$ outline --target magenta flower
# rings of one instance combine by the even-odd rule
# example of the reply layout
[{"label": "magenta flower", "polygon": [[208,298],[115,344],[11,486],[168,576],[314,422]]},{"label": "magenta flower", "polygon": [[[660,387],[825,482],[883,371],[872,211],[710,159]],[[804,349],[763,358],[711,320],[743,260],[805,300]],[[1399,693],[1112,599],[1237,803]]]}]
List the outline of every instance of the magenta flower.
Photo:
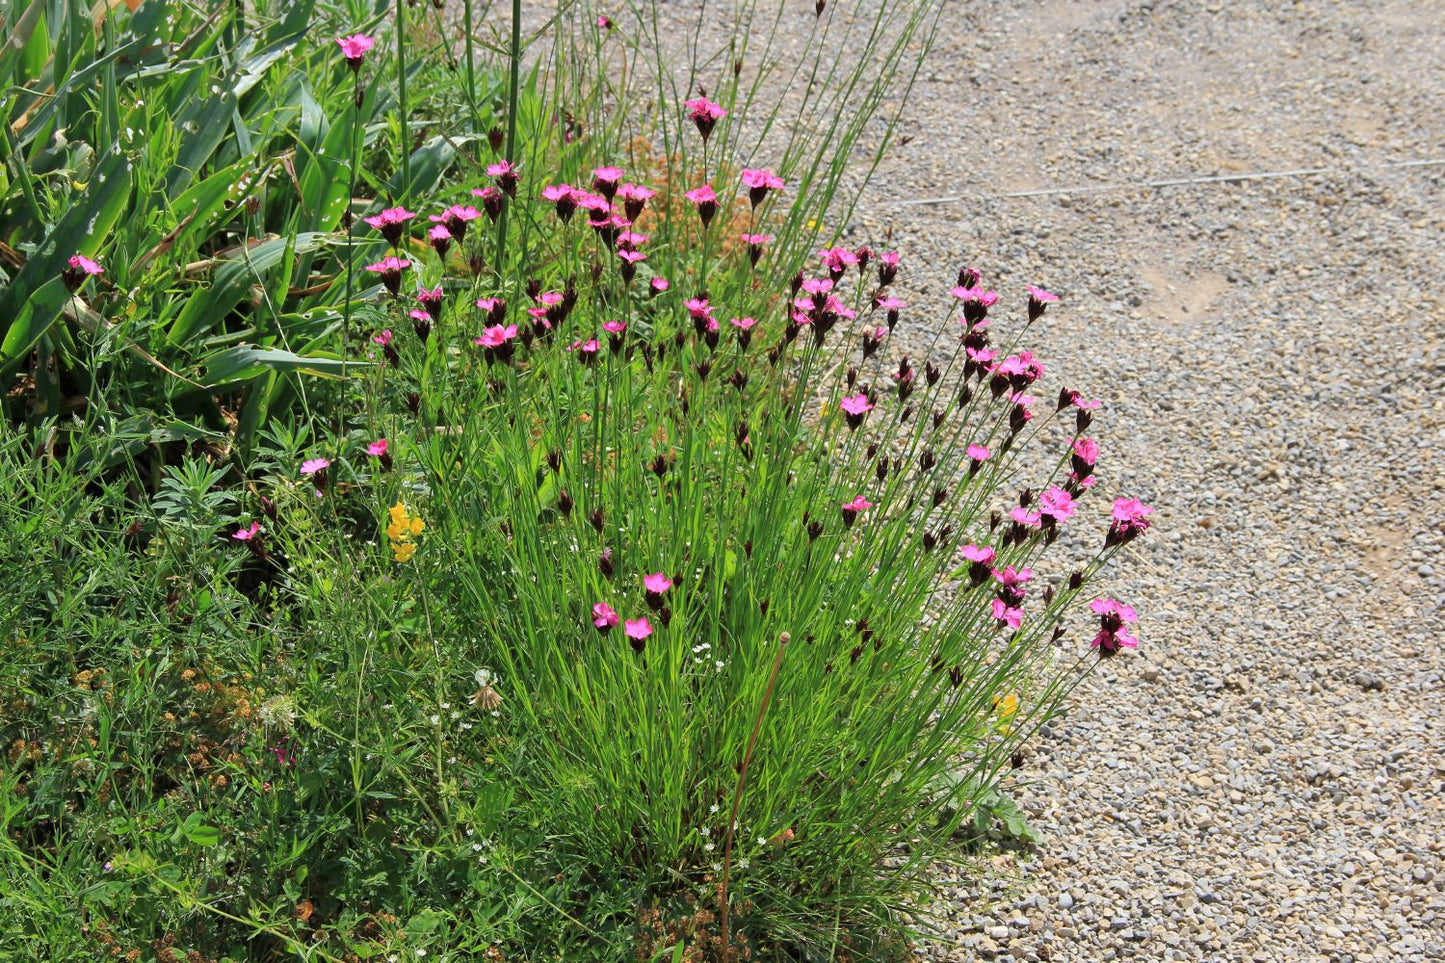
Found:
[{"label": "magenta flower", "polygon": [[360,33],[337,38],[335,42],[339,45],[348,64],[354,71],[359,70],[365,56],[374,46],[375,41],[369,36]]},{"label": "magenta flower", "polygon": [[650,235],[643,234],[628,230],[618,235],[616,242],[617,247],[621,249],[631,250],[635,250],[642,245],[647,243],[650,239]]},{"label": "magenta flower", "polygon": [[545,186],[542,191],[542,198],[553,203],[558,216],[564,223],[569,222],[578,205],[578,191],[566,183]]},{"label": "magenta flower", "polygon": [[372,341],[381,346],[386,347],[392,344],[393,337],[393,333],[389,328],[372,337]]},{"label": "magenta flower", "polygon": [[1139,642],[1128,630],[1127,625],[1137,622],[1137,613],[1132,607],[1108,598],[1098,598],[1089,603],[1091,610],[1100,616],[1100,631],[1091,643],[1092,647],[1098,649],[1101,657],[1110,657],[1116,654],[1123,648],[1136,648]]},{"label": "magenta flower", "polygon": [[490,186],[485,188],[472,189],[472,194],[481,199],[486,215],[495,223],[499,218],[507,196],[498,187]]},{"label": "magenta flower", "polygon": [[622,200],[626,217],[630,220],[636,220],[641,214],[648,200],[655,196],[656,191],[640,185],[629,183],[624,183],[617,190],[616,197]]},{"label": "magenta flower", "polygon": [[832,249],[822,249],[817,253],[831,277],[835,282],[845,273],[848,268],[858,263],[858,257],[854,251],[844,246]]},{"label": "magenta flower", "polygon": [[844,412],[845,420],[851,430],[855,430],[860,427],[867,412],[871,411],[875,407],[866,393],[860,392],[854,395],[842,398],[840,402],[840,408]]},{"label": "magenta flower", "polygon": [[710,305],[707,299],[692,298],[684,302],[684,307],[686,307],[693,319],[697,320],[711,318],[713,309]]},{"label": "magenta flower", "polygon": [[1072,495],[1064,488],[1054,485],[1045,490],[1039,497],[1039,511],[1045,524],[1062,524],[1072,517],[1076,509],[1076,504]]},{"label": "magenta flower", "polygon": [[1002,587],[1016,589],[1031,580],[1033,574],[1030,568],[1017,569],[1012,566],[1007,566],[1001,569],[995,569],[992,574],[995,579]]},{"label": "magenta flower", "polygon": [[1112,515],[1113,520],[1106,539],[1106,546],[1126,543],[1146,531],[1150,525],[1148,517],[1154,511],[1153,507],[1133,498],[1119,498],[1114,501]]},{"label": "magenta flower", "polygon": [[519,178],[518,169],[507,160],[502,160],[487,166],[485,173],[496,181],[498,187],[509,197],[515,197]]},{"label": "magenta flower", "polygon": [[626,322],[614,320],[603,322],[602,329],[610,334],[621,334],[625,332],[627,327]]},{"label": "magenta flower", "polygon": [[685,193],[685,198],[696,205],[698,214],[705,229],[709,225],[718,209],[717,195],[710,185],[705,184],[700,187]]},{"label": "magenta flower", "polygon": [[389,448],[389,442],[384,437],[368,444],[367,449],[368,454],[377,457],[381,457],[387,455]]},{"label": "magenta flower", "polygon": [[89,276],[99,276],[103,274],[103,269],[99,263],[83,255],[75,254],[68,259],[68,266],[72,269]]},{"label": "magenta flower", "polygon": [[382,282],[393,295],[399,295],[401,273],[411,267],[411,261],[387,255],[382,261],[366,266],[365,270],[379,275]]},{"label": "magenta flower", "polygon": [[999,300],[996,292],[977,287],[977,274],[973,272],[973,285],[966,286],[961,284],[951,290],[952,296],[962,302],[964,319],[968,326],[972,327],[985,320],[988,310]]},{"label": "magenta flower", "polygon": [[897,251],[890,251],[879,256],[878,275],[880,287],[886,287],[895,281],[899,262],[899,255]]},{"label": "magenta flower", "polygon": [[757,323],[756,319],[749,317],[735,317],[730,319],[730,324],[738,329],[746,331],[754,327]]},{"label": "magenta flower", "polygon": [[708,139],[718,120],[727,115],[728,111],[704,97],[686,101],[685,105],[705,143]]},{"label": "magenta flower", "polygon": [[604,635],[612,628],[619,624],[620,618],[618,614],[611,606],[604,602],[599,602],[592,605],[593,619],[593,624]]},{"label": "magenta flower", "polygon": [[659,276],[653,278],[650,282],[650,286],[655,294],[659,294],[668,290],[670,286],[668,280]]},{"label": "magenta flower", "polygon": [[1010,629],[1020,629],[1024,613],[1021,608],[1010,606],[1003,599],[995,598],[991,604],[991,611],[994,619],[1005,624]]},{"label": "magenta flower", "polygon": [[662,572],[649,574],[644,576],[642,581],[645,590],[650,593],[660,595],[666,593],[675,583]]},{"label": "magenta flower", "polygon": [[249,541],[260,537],[261,529],[258,521],[253,521],[249,527],[244,527],[233,533],[232,538],[236,540],[245,541]]},{"label": "magenta flower", "polygon": [[631,282],[635,274],[637,263],[646,260],[646,255],[642,252],[630,249],[620,249],[615,252],[621,262],[620,273],[625,282]]},{"label": "magenta flower", "polygon": [[439,258],[445,258],[446,254],[453,239],[452,232],[446,226],[438,224],[433,226],[428,230],[427,237],[429,243],[437,253]]},{"label": "magenta flower", "polygon": [[506,303],[504,299],[497,297],[479,298],[475,303],[478,308],[488,313],[487,321],[493,325],[502,324],[505,318],[506,308]]},{"label": "magenta flower", "polygon": [[742,233],[741,238],[748,246],[748,257],[751,265],[755,267],[758,263],[762,255],[764,246],[771,243],[775,240],[774,235],[746,233]]},{"label": "magenta flower", "polygon": [[996,551],[991,547],[985,546],[981,547],[973,544],[963,546],[962,553],[963,557],[971,562],[991,565],[996,557]]},{"label": "magenta flower", "polygon": [[1082,411],[1090,411],[1095,410],[1102,406],[1102,400],[1092,399],[1085,399],[1079,391],[1065,388],[1061,390],[1059,400],[1059,409],[1071,406],[1075,407]]},{"label": "magenta flower", "polygon": [[640,654],[644,649],[646,640],[653,632],[652,626],[646,617],[635,620],[626,620],[624,627],[625,633],[629,640],[634,651]]},{"label": "magenta flower", "polygon": [[440,313],[444,295],[442,286],[438,285],[433,289],[419,288],[416,297],[423,310],[434,316]]},{"label": "magenta flower", "polygon": [[67,266],[61,271],[61,278],[63,283],[69,291],[74,292],[80,288],[88,277],[99,277],[103,272],[101,265],[95,261],[81,254],[75,254],[68,259]]},{"label": "magenta flower", "polygon": [[784,181],[769,169],[744,169],[742,173],[742,181],[749,189],[749,197],[751,205],[754,209],[763,202],[771,191],[780,191],[784,189],[785,185]]},{"label": "magenta flower", "polygon": [[613,21],[604,14],[599,14],[596,20],[596,26],[600,29],[609,31],[613,29],[614,25]]},{"label": "magenta flower", "polygon": [[1075,439],[1072,450],[1073,454],[1083,465],[1092,466],[1096,463],[1099,451],[1097,443],[1093,439],[1081,437]]},{"label": "magenta flower", "polygon": [[481,336],[474,339],[474,344],[488,348],[496,349],[505,347],[508,342],[518,337],[518,329],[516,325],[497,325],[483,329]]},{"label": "magenta flower", "polygon": [[305,460],[302,464],[300,471],[303,476],[311,476],[323,471],[331,465],[331,461],[326,458],[322,457]]},{"label": "magenta flower", "polygon": [[403,206],[384,209],[380,214],[364,218],[365,223],[381,232],[386,240],[394,247],[398,246],[404,234],[406,223],[417,215],[413,212],[407,211]]},{"label": "magenta flower", "polygon": [[1048,303],[1059,300],[1057,295],[1036,286],[1028,285],[1027,289],[1029,297],[1028,302],[1028,316],[1031,323],[1044,314]]},{"label": "magenta flower", "polygon": [[452,205],[439,215],[431,215],[429,219],[434,223],[445,226],[454,239],[459,243],[464,240],[470,221],[478,219],[483,213],[472,206]]},{"label": "magenta flower", "polygon": [[967,447],[966,452],[967,456],[972,460],[980,463],[988,460],[991,456],[990,450],[985,446],[978,444],[972,444]]},{"label": "magenta flower", "polygon": [[851,529],[858,515],[863,511],[873,507],[873,503],[869,502],[863,495],[859,495],[850,502],[845,503],[840,507],[845,528]]},{"label": "magenta flower", "polygon": [[593,170],[593,188],[602,194],[605,200],[609,205],[618,190],[619,183],[626,174],[622,169],[614,166],[606,166]]},{"label": "magenta flower", "polygon": [[1040,528],[1042,516],[1038,511],[1034,511],[1022,506],[1016,506],[1010,510],[1009,516],[1013,521],[1026,528]]}]

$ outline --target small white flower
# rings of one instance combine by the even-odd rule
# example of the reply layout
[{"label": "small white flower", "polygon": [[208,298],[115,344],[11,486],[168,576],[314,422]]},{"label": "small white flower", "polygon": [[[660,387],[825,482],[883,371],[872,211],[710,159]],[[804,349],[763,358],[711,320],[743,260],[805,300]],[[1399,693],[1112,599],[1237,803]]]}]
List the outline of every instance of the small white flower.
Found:
[{"label": "small white flower", "polygon": [[439,725],[441,720],[439,715],[433,713],[429,718],[430,722],[434,725]]},{"label": "small white flower", "polygon": [[699,833],[702,837],[706,838],[710,836],[710,828],[703,826],[705,827],[699,827]]},{"label": "small white flower", "polygon": [[745,870],[749,868],[750,864],[750,860],[747,858],[741,858],[738,862],[739,869]]},{"label": "small white flower", "polygon": [[707,852],[712,852],[715,848],[715,843],[710,842],[704,845],[704,850]]},{"label": "small white flower", "polygon": [[719,805],[715,803],[709,806],[709,810],[710,814],[717,814],[719,811]]}]

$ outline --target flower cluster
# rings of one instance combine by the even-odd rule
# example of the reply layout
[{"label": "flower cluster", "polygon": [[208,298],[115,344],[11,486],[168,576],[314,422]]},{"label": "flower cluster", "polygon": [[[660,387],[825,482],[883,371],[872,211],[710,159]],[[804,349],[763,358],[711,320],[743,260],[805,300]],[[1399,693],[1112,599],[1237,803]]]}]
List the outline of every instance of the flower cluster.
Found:
[{"label": "flower cluster", "polygon": [[388,511],[390,521],[386,529],[394,561],[400,563],[407,563],[413,558],[416,548],[415,538],[423,532],[425,526],[424,521],[418,516],[412,513],[402,501],[398,500]]}]

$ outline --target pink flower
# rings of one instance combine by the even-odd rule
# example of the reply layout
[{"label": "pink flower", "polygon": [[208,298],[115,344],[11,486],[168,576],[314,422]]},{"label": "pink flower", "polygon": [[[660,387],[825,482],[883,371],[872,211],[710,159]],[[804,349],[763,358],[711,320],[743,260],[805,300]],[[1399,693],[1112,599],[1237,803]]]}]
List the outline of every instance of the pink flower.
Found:
[{"label": "pink flower", "polygon": [[67,265],[61,272],[61,278],[63,283],[69,291],[74,292],[80,288],[88,277],[99,277],[103,272],[101,265],[84,255],[76,254],[68,258]]},{"label": "pink flower", "polygon": [[593,171],[594,178],[593,187],[600,192],[609,204],[616,193],[621,179],[625,176],[625,172],[620,168],[613,166],[600,167]]},{"label": "pink flower", "polygon": [[857,254],[851,249],[844,247],[839,247],[832,249],[822,249],[818,253],[824,265],[834,280],[840,276],[851,266],[858,264]]},{"label": "pink flower", "polygon": [[655,196],[656,191],[640,185],[629,183],[623,183],[617,190],[616,196],[622,200],[624,207],[624,211],[628,219],[635,220],[640,216],[648,200]]},{"label": "pink flower", "polygon": [[718,208],[717,195],[710,185],[705,184],[700,187],[685,193],[685,198],[695,204],[700,218],[705,229],[710,223]]},{"label": "pink flower", "polygon": [[784,181],[769,169],[744,169],[742,173],[742,181],[749,189],[749,197],[751,205],[754,209],[765,200],[770,191],[780,191],[784,189],[785,185]]},{"label": "pink flower", "polygon": [[334,41],[339,45],[346,60],[353,70],[359,70],[365,55],[375,46],[373,38],[359,33],[338,38]]},{"label": "pink flower", "polygon": [[1032,579],[1032,570],[1028,568],[1017,569],[1012,566],[1007,566],[1001,569],[994,570],[993,576],[1000,585],[1006,588],[1016,589]]},{"label": "pink flower", "polygon": [[387,255],[382,261],[366,266],[364,270],[379,274],[382,282],[393,295],[399,294],[401,273],[411,267],[411,261]]},{"label": "pink flower", "polygon": [[1102,406],[1102,400],[1085,400],[1079,391],[1065,388],[1061,390],[1058,406],[1060,410],[1071,405],[1082,411],[1092,411]]},{"label": "pink flower", "polygon": [[516,325],[497,325],[483,329],[482,335],[474,339],[474,344],[488,348],[502,348],[511,340],[518,336],[518,329]]},{"label": "pink flower", "polygon": [[991,456],[991,452],[987,447],[977,444],[972,444],[967,447],[966,452],[967,456],[974,461],[981,462],[988,460]]},{"label": "pink flower", "polygon": [[100,264],[84,255],[77,254],[71,256],[67,262],[70,268],[85,275],[96,276],[103,274],[103,270]]},{"label": "pink flower", "polygon": [[413,212],[408,211],[403,207],[399,206],[385,209],[379,214],[364,218],[365,223],[381,232],[386,240],[394,247],[398,246],[404,233],[406,223],[417,215]]},{"label": "pink flower", "polygon": [[328,459],[323,457],[305,460],[302,464],[300,470],[302,475],[307,476],[313,475],[329,467],[332,462]]},{"label": "pink flower", "polygon": [[1028,285],[1028,314],[1030,323],[1044,314],[1047,304],[1058,300],[1057,295],[1035,286]]},{"label": "pink flower", "polygon": [[647,235],[628,230],[618,235],[616,242],[618,248],[634,250],[640,246],[647,243],[650,239],[650,235]]},{"label": "pink flower", "polygon": [[244,527],[233,533],[232,538],[236,540],[245,541],[249,541],[259,537],[261,530],[259,522],[253,521],[249,527]]},{"label": "pink flower", "polygon": [[997,292],[985,290],[977,285],[976,272],[974,273],[973,285],[967,286],[961,284],[951,290],[952,296],[962,302],[965,322],[971,327],[976,325],[985,319],[989,308],[998,301]]},{"label": "pink flower", "polygon": [[618,258],[631,265],[646,260],[647,255],[639,251],[631,249],[620,249],[615,252]]},{"label": "pink flower", "polygon": [[825,295],[833,289],[835,282],[830,278],[808,278],[802,282],[801,289],[804,293],[815,296],[809,302],[809,306],[818,300],[818,295]]},{"label": "pink flower", "polygon": [[1097,443],[1091,438],[1080,437],[1075,440],[1072,448],[1073,456],[1077,457],[1084,465],[1093,466],[1096,462],[1099,451]]},{"label": "pink flower", "polygon": [[660,276],[652,278],[650,286],[654,292],[659,294],[666,291],[670,286],[668,280]]},{"label": "pink flower", "polygon": [[613,627],[619,624],[621,618],[611,606],[604,602],[598,602],[592,606],[594,626],[605,635]]},{"label": "pink flower", "polygon": [[604,322],[602,326],[603,330],[611,334],[621,334],[625,332],[627,325],[625,321],[612,320]]},{"label": "pink flower", "polygon": [[684,307],[686,307],[694,320],[703,320],[711,318],[713,309],[709,304],[707,299],[692,298],[684,302]]},{"label": "pink flower", "polygon": [[501,190],[510,197],[515,197],[517,184],[519,179],[518,169],[507,160],[502,160],[488,166],[485,173],[494,179]]},{"label": "pink flower", "polygon": [[596,26],[600,29],[611,31],[615,25],[612,20],[604,14],[599,14],[596,20]]},{"label": "pink flower", "polygon": [[437,253],[439,257],[444,258],[453,238],[452,232],[446,226],[438,224],[428,230],[428,241]]},{"label": "pink flower", "polygon": [[718,120],[727,115],[728,111],[704,97],[686,101],[685,105],[700,134],[706,143]]},{"label": "pink flower", "polygon": [[996,551],[991,547],[986,546],[982,547],[972,544],[963,547],[962,552],[963,557],[971,562],[987,565],[991,565],[996,557]]},{"label": "pink flower", "polygon": [[1100,616],[1100,631],[1090,644],[1099,651],[1101,657],[1110,657],[1116,654],[1123,648],[1137,648],[1138,640],[1129,631],[1126,626],[1137,622],[1137,613],[1132,607],[1108,598],[1098,598],[1090,603],[1090,609]]},{"label": "pink flower", "polygon": [[381,346],[385,347],[390,345],[393,339],[393,333],[389,328],[372,337],[372,341]]},{"label": "pink flower", "polygon": [[1020,629],[1024,613],[1021,608],[1010,606],[1003,600],[999,598],[994,598],[991,604],[991,610],[993,618],[1005,624],[1011,629]]},{"label": "pink flower", "polygon": [[1113,502],[1112,523],[1106,539],[1106,546],[1126,543],[1146,531],[1150,525],[1147,517],[1154,512],[1153,507],[1132,498],[1118,498]]},{"label": "pink flower", "polygon": [[1019,524],[1029,528],[1035,528],[1041,526],[1041,515],[1038,511],[1034,511],[1022,506],[1017,506],[1009,511],[1009,517]]},{"label": "pink flower", "polygon": [[1059,486],[1055,485],[1050,487],[1041,494],[1039,499],[1040,511],[1041,516],[1052,524],[1062,524],[1072,517],[1076,509],[1075,500],[1069,492]]},{"label": "pink flower", "polygon": [[863,495],[859,495],[850,502],[845,503],[840,507],[845,528],[851,529],[859,513],[874,506],[874,503],[869,502]]},{"label": "pink flower", "polygon": [[673,581],[662,573],[658,572],[643,576],[643,588],[649,593],[660,595],[665,593],[674,585]]},{"label": "pink flower", "polygon": [[730,319],[730,324],[742,330],[748,330],[755,326],[757,322],[754,318],[748,317],[735,317]]},{"label": "pink flower", "polygon": [[879,256],[878,275],[880,287],[885,287],[892,283],[896,278],[899,261],[899,255],[897,251],[890,251]]},{"label": "pink flower", "polygon": [[860,392],[854,395],[841,398],[840,407],[844,414],[846,422],[851,429],[856,430],[862,423],[867,412],[871,411],[875,407],[866,393]]},{"label": "pink flower", "polygon": [[653,632],[652,626],[646,617],[635,620],[627,620],[624,627],[626,635],[629,639],[633,648],[636,652],[641,653],[645,646],[645,641]]},{"label": "pink flower", "polygon": [[483,209],[488,217],[494,222],[498,220],[503,208],[506,195],[498,187],[490,186],[483,188],[474,188],[471,193],[482,200]]},{"label": "pink flower", "polygon": [[367,450],[368,454],[373,456],[380,457],[386,455],[389,449],[389,444],[386,438],[381,438],[367,445]]}]

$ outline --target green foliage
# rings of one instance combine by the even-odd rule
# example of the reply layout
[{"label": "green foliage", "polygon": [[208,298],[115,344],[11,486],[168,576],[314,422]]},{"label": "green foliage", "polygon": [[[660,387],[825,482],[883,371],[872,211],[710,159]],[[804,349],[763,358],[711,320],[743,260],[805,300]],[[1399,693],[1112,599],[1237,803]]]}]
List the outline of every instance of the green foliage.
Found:
[{"label": "green foliage", "polygon": [[[1060,630],[1122,541],[1087,543],[1046,524],[1003,521],[1023,478],[1089,502],[1068,447],[1089,424],[1086,411],[1034,412],[950,337],[921,370],[885,347],[892,278],[844,266],[800,291],[790,284],[836,214],[848,213],[850,162],[875,163],[892,126],[869,127],[934,27],[938,6],[918,3],[877,19],[814,17],[808,57],[785,64],[770,50],[791,22],[744,16],[716,52],[666,64],[651,6],[609,33],[581,5],[560,7],[546,58],[468,33],[464,65],[435,13],[413,8],[400,44],[383,36],[354,75],[330,42],[383,10],[328,11],[313,3],[199,8],[147,3],[96,15],[79,3],[7,1],[3,12],[20,42],[0,48],[0,130],[15,141],[0,188],[0,365],[19,380],[0,448],[0,959],[80,959],[193,952],[210,959],[371,959],[445,952],[464,959],[665,960],[900,958],[908,952],[900,912],[927,882],[929,862],[992,828],[1025,843],[1033,832],[999,783],[1012,755],[1088,670],[1087,643]],[[562,220],[540,191],[561,181],[586,187],[604,162],[660,192],[625,226]],[[521,166],[517,193],[438,250],[425,243],[426,214],[499,184],[482,172],[503,159]],[[970,543],[996,548],[993,568],[1040,568],[1017,630],[994,613],[1006,592],[960,552]],[[680,105],[701,79],[731,114],[704,142]],[[395,247],[349,216],[396,205],[424,209]],[[1030,322],[983,328],[971,317],[968,346],[1012,351]],[[748,204],[739,171],[775,167],[788,189]],[[70,289],[61,269],[74,252],[101,258],[106,274]],[[780,70],[802,83],[790,117],[760,94]],[[365,266],[391,252],[409,259],[393,296]],[[722,197],[710,224],[682,194],[705,181]],[[610,236],[626,226],[646,258],[628,268]],[[758,259],[737,238],[742,232],[775,235]],[[420,318],[416,289],[440,289],[441,304]]]}]

